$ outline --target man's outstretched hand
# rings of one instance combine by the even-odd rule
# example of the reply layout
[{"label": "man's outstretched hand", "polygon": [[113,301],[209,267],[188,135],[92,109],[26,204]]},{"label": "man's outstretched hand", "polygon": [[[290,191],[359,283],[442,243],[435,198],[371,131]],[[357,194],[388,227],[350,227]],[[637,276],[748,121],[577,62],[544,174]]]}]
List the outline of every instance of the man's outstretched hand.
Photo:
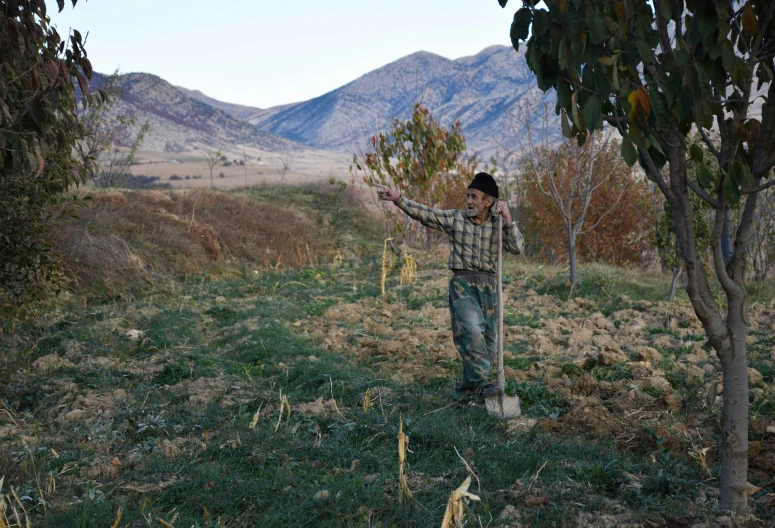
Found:
[{"label": "man's outstretched hand", "polygon": [[381,200],[388,201],[396,202],[401,196],[401,194],[385,186],[378,185],[374,187],[376,187],[378,196]]},{"label": "man's outstretched hand", "polygon": [[512,217],[511,217],[508,205],[506,201],[498,201],[496,211],[498,214],[502,215],[506,223],[509,224],[512,222]]}]

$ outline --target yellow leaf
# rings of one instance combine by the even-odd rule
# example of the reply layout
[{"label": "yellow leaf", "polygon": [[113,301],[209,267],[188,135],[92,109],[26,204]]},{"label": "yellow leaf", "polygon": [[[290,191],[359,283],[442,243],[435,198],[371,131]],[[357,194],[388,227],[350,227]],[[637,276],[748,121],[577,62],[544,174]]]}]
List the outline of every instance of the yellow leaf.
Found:
[{"label": "yellow leaf", "polygon": [[647,92],[643,87],[639,86],[636,90],[637,98],[639,103],[639,107],[642,108],[643,112],[645,115],[642,120],[644,121],[650,115],[651,111],[651,106],[650,99]]}]

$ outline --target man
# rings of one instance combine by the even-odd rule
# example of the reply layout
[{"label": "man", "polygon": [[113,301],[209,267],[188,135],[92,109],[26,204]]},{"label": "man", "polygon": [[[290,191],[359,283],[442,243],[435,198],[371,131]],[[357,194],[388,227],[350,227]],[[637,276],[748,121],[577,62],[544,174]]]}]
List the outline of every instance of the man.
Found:
[{"label": "man", "polygon": [[498,301],[496,280],[497,250],[497,230],[503,216],[503,234],[504,250],[514,254],[520,254],[524,246],[523,238],[511,216],[507,203],[498,201],[498,186],[490,174],[482,172],[476,174],[467,191],[467,210],[439,210],[414,202],[387,187],[378,187],[379,199],[393,202],[408,215],[428,227],[439,230],[449,235],[450,246],[449,267],[454,274],[449,283],[449,300],[453,339],[462,359],[463,366],[462,381],[452,392],[453,400],[467,400],[475,397],[486,398],[502,392],[505,388],[490,382],[489,377],[492,363],[496,360],[496,321]]}]

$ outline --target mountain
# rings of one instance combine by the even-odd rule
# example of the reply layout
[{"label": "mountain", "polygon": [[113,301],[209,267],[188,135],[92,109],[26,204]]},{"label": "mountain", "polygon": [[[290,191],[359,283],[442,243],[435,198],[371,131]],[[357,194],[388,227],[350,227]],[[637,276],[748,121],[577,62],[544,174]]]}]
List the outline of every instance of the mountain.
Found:
[{"label": "mountain", "polygon": [[[368,137],[384,127],[395,116],[406,118],[415,102],[421,102],[430,109],[436,119],[445,125],[460,119],[469,148],[491,154],[502,144],[511,149],[516,146],[513,124],[509,112],[515,110],[521,98],[529,91],[538,91],[522,54],[507,46],[492,46],[473,56],[452,60],[427,52],[417,52],[364,75],[342,87],[308,101],[265,110],[247,118],[250,122],[265,130],[303,144],[322,149],[349,149],[356,138]],[[552,96],[539,95],[538,99],[550,100]]]},{"label": "mountain", "polygon": [[[237,144],[269,151],[297,150],[305,146],[265,130],[233,115],[243,107],[215,101],[204,102],[200,99],[210,99],[199,92],[197,97],[190,91],[178,88],[157,76],[144,73],[121,74],[116,81],[116,87],[123,91],[123,98],[116,101],[112,111],[116,115],[133,113],[136,117],[135,129],[147,121],[151,126],[141,146],[141,150],[177,152],[194,150],[233,149]],[[95,77],[89,85],[92,90],[105,86],[106,76],[95,73]]]}]

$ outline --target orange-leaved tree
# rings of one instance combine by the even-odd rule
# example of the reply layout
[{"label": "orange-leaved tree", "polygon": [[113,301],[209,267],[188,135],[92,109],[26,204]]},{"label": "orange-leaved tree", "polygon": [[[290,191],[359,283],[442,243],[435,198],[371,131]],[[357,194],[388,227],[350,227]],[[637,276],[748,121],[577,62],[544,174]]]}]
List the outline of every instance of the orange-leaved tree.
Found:
[{"label": "orange-leaved tree", "polygon": [[618,155],[619,145],[609,134],[597,134],[582,146],[566,140],[555,146],[544,144],[534,147],[523,156],[521,164],[523,184],[529,197],[523,205],[521,215],[526,221],[526,231],[540,241],[540,247],[533,249],[568,262],[570,269],[570,281],[574,286],[577,281],[577,257],[620,264],[639,262],[645,255],[650,245],[649,218],[639,209],[649,203],[648,191],[644,181]]},{"label": "orange-leaved tree", "polygon": [[[410,199],[435,208],[451,208],[460,206],[464,203],[466,188],[476,170],[477,160],[475,156],[466,156],[466,145],[459,121],[446,128],[435,120],[428,109],[417,103],[409,119],[404,121],[394,117],[390,130],[372,136],[365,147],[357,145],[350,171],[353,175],[362,174],[363,181],[369,186],[382,185],[394,188]],[[438,239],[438,234],[413,221],[389,202],[378,202],[388,220],[388,235],[393,226],[409,245],[429,245]]]}]

